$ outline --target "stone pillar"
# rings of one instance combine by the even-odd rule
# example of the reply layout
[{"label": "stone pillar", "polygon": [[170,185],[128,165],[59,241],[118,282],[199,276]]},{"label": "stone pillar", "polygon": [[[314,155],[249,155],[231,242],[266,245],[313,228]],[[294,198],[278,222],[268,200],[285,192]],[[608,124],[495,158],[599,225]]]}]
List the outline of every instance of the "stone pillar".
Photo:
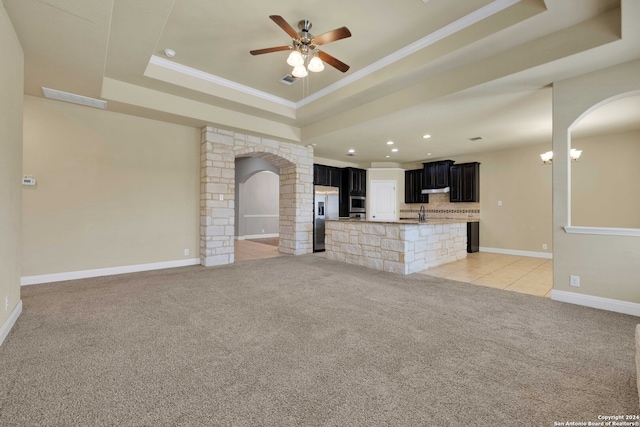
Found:
[{"label": "stone pillar", "polygon": [[306,166],[294,165],[281,169],[280,178],[280,231],[279,252],[297,255],[311,253],[313,249],[312,237],[313,227],[313,186],[312,163],[310,172]]},{"label": "stone pillar", "polygon": [[235,179],[235,156],[233,150],[234,141],[233,132],[227,132],[220,130],[214,131],[211,127],[202,128],[201,139],[201,191],[200,252],[201,266],[212,266],[234,263]]}]

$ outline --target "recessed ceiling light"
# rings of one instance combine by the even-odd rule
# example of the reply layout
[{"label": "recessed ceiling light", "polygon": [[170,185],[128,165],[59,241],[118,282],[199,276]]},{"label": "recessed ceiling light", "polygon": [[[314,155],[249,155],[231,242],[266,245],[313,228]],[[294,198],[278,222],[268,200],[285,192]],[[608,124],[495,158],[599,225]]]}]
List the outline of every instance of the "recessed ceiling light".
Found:
[{"label": "recessed ceiling light", "polygon": [[390,155],[386,155],[385,158],[390,158],[391,156]]},{"label": "recessed ceiling light", "polygon": [[164,49],[164,55],[169,58],[173,58],[176,54],[176,52],[174,50],[170,49],[166,48],[168,49]]},{"label": "recessed ceiling light", "polygon": [[349,148],[348,153],[355,153],[355,150],[354,149],[350,149]]},{"label": "recessed ceiling light", "polygon": [[394,148],[390,151],[394,152],[398,152],[398,149],[396,148]]},{"label": "recessed ceiling light", "polygon": [[433,154],[431,153],[427,153],[427,156],[431,156]]},{"label": "recessed ceiling light", "polygon": [[389,141],[385,144],[389,145],[393,145],[395,143],[393,141]]},{"label": "recessed ceiling light", "polygon": [[431,138],[431,135],[429,134],[425,134],[424,136],[423,134],[423,139],[427,139]]}]

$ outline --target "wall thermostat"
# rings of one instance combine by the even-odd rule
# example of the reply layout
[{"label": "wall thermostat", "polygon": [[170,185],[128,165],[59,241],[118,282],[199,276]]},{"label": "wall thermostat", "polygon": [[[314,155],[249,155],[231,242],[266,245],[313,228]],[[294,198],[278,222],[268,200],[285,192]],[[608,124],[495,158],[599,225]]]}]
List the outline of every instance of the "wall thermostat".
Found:
[{"label": "wall thermostat", "polygon": [[23,185],[34,186],[36,185],[36,179],[29,175],[25,175],[22,179],[22,183]]}]

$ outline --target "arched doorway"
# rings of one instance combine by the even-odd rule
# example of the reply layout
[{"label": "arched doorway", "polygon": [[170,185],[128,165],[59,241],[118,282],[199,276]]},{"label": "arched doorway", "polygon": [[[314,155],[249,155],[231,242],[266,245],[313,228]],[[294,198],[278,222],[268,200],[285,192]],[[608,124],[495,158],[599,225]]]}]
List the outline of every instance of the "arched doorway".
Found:
[{"label": "arched doorway", "polygon": [[201,154],[201,264],[207,266],[220,265],[234,262],[234,250],[236,207],[236,158],[255,158],[264,160],[279,169],[279,209],[278,216],[279,252],[298,255],[312,252],[313,186],[313,150],[299,145],[246,135],[238,132],[210,127],[202,129]]},{"label": "arched doorway", "polygon": [[280,168],[260,158],[254,157],[237,157],[236,161],[235,176],[235,236],[237,240],[254,239],[262,237],[279,237],[279,180]]}]

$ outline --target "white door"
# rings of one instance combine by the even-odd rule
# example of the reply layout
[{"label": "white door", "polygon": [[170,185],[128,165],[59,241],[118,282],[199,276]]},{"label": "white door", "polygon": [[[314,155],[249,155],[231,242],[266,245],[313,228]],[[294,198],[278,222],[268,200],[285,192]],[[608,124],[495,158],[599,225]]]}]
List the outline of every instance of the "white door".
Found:
[{"label": "white door", "polygon": [[372,220],[393,221],[397,219],[396,214],[396,181],[383,181],[373,180],[371,183],[371,188],[370,192],[371,198],[370,203]]}]

